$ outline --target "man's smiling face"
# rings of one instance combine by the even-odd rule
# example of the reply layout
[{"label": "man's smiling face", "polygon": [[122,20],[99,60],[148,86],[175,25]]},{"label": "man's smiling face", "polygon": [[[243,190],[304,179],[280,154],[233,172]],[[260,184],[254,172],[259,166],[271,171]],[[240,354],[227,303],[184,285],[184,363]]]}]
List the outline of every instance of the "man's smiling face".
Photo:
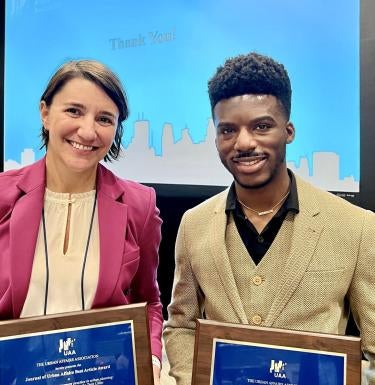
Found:
[{"label": "man's smiling face", "polygon": [[258,95],[248,94],[221,100],[214,108],[214,121],[216,128],[216,146],[222,163],[234,177],[236,184],[246,189],[259,188],[267,185],[277,178],[286,167],[286,144],[292,142],[294,138],[294,127],[287,119],[281,103],[272,95]]}]

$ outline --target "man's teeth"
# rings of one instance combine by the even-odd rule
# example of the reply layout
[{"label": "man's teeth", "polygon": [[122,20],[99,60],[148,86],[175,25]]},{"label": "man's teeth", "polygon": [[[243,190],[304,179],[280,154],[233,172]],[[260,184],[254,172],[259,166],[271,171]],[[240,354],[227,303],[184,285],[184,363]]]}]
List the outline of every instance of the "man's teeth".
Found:
[{"label": "man's teeth", "polygon": [[257,160],[247,161],[240,161],[241,164],[245,164],[246,166],[250,166],[255,164],[261,161],[263,159],[255,159]]},{"label": "man's teeth", "polygon": [[82,150],[91,151],[93,148],[93,146],[86,146],[72,141],[70,142],[73,147],[77,149]]}]

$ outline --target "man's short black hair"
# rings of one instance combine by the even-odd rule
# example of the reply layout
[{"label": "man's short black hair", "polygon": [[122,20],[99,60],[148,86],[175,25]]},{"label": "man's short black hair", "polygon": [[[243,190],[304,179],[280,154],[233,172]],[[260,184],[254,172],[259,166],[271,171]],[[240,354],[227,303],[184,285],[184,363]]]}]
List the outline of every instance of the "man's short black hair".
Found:
[{"label": "man's short black hair", "polygon": [[284,66],[269,57],[252,52],[246,55],[240,55],[226,60],[223,66],[218,67],[216,72],[212,78],[208,81],[208,90],[212,111],[217,103],[223,99],[246,94],[265,94],[275,96],[281,104],[284,109],[287,119],[290,119],[291,105],[291,93],[292,95],[290,80],[287,72]]}]

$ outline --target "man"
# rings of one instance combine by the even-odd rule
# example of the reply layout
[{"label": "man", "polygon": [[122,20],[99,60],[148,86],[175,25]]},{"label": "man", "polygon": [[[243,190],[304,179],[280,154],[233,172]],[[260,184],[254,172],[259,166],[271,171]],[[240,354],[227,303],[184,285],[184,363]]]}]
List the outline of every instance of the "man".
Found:
[{"label": "man", "polygon": [[303,181],[286,168],[286,145],[294,141],[295,129],[290,121],[291,101],[291,89],[289,77],[284,67],[268,57],[252,53],[228,60],[217,71],[208,85],[214,123],[217,129],[216,146],[222,163],[233,176],[234,182],[230,188],[185,213],[180,225],[176,246],[176,266],[172,297],[164,337],[172,374],[180,385],[190,385],[196,319],[200,318],[262,326],[338,334],[344,335],[350,308],[361,331],[363,351],[372,362],[375,348],[375,215],[327,192],[322,191]]}]

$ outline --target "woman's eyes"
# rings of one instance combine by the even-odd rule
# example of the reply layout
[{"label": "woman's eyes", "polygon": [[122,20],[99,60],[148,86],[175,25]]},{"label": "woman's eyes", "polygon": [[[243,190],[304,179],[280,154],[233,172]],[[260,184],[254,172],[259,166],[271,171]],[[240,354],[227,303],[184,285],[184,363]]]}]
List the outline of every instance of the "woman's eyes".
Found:
[{"label": "woman's eyes", "polygon": [[[96,120],[97,122],[103,125],[113,125],[115,124],[114,119],[109,116],[105,115],[101,115],[96,118]],[[68,114],[69,114],[74,117],[78,117],[83,115],[84,113],[78,108],[74,107],[70,107],[65,110]]]},{"label": "woman's eyes", "polygon": [[79,116],[81,113],[81,112],[78,108],[72,107],[70,107],[66,109],[66,113],[67,112],[73,115]]},{"label": "woman's eyes", "polygon": [[105,116],[100,116],[98,120],[101,123],[107,125],[113,125],[114,123],[113,119],[109,118],[111,117]]}]

